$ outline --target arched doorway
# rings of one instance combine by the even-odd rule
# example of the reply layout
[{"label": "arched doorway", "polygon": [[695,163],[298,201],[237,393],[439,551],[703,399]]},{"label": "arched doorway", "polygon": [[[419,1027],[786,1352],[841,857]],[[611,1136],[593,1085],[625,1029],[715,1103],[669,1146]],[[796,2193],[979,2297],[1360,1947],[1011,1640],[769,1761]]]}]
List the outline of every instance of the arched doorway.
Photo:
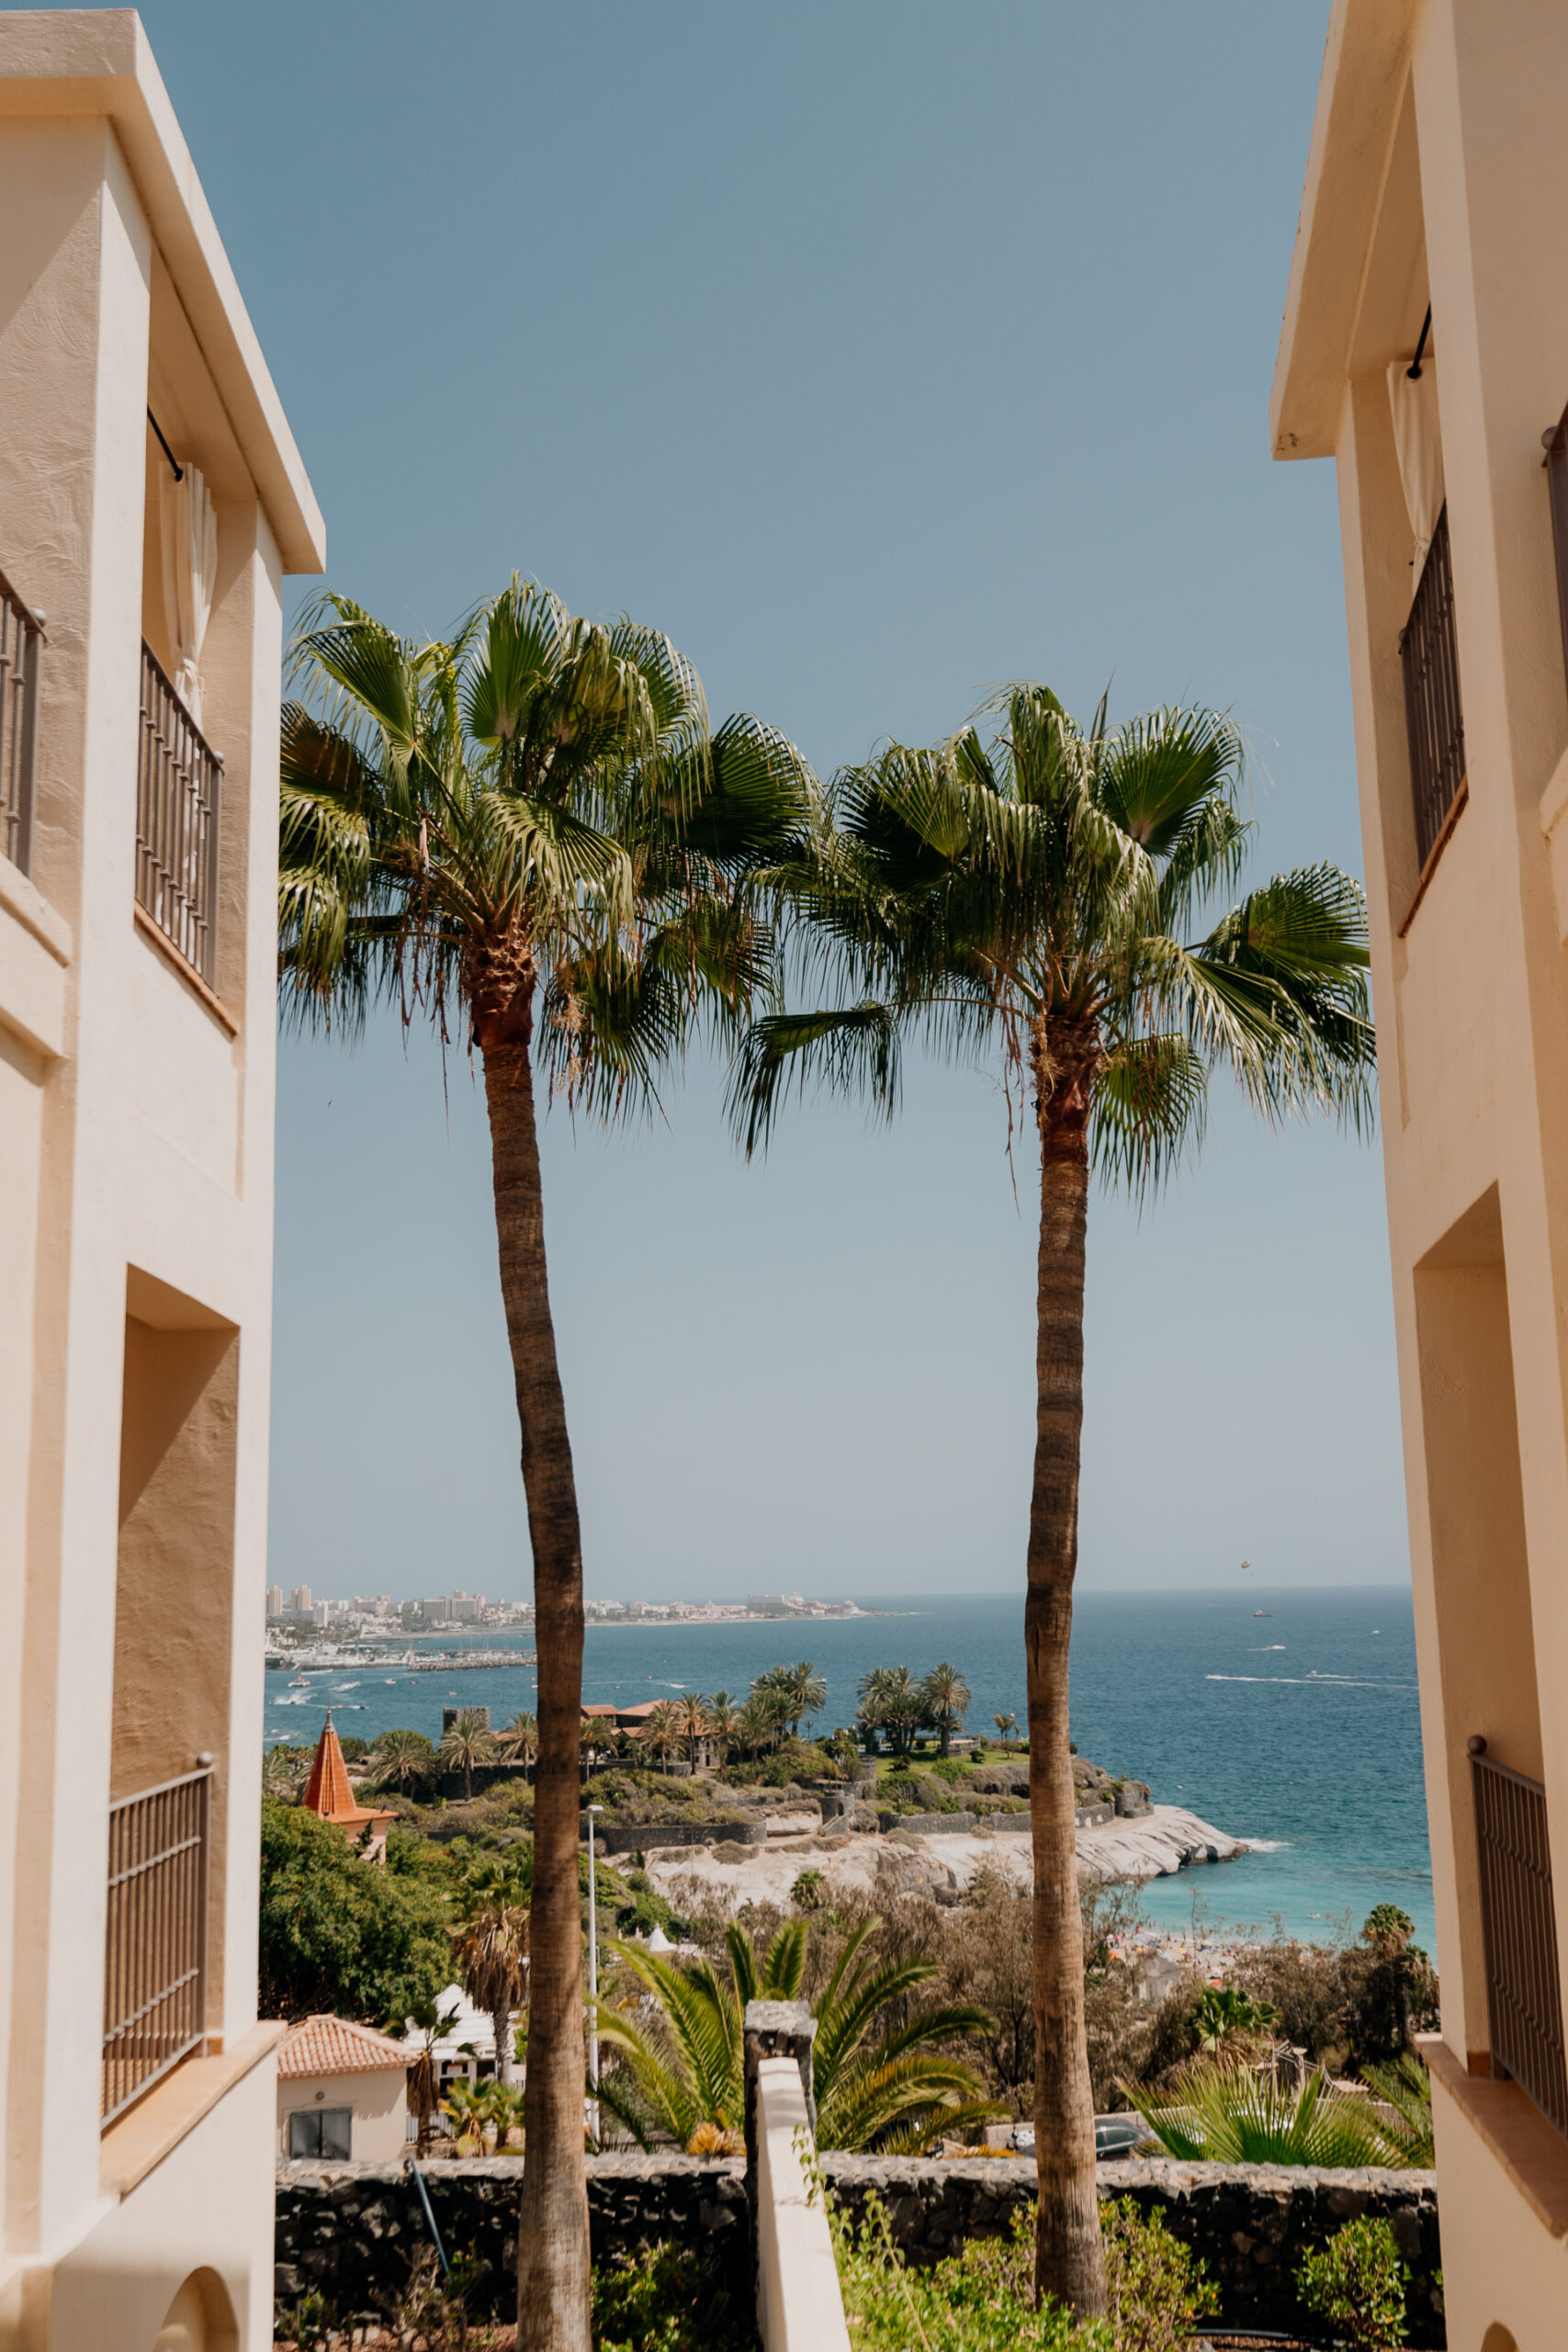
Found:
[{"label": "arched doorway", "polygon": [[238,2352],[239,2335],[231,2302],[221,2278],[212,2269],[205,2267],[192,2274],[182,2285],[170,2306],[152,2348],[152,2352]]}]

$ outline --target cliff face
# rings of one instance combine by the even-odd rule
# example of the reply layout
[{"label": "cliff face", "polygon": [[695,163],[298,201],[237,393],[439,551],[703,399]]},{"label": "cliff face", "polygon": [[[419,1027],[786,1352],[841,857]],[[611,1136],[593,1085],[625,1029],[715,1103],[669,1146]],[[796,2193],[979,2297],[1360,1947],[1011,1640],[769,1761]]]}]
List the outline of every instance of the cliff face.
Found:
[{"label": "cliff face", "polygon": [[[1115,1817],[1135,1817],[1148,1813],[1152,1803],[1149,1784],[1112,1775],[1085,1758],[1075,1756],[1072,1762],[1079,1826],[1086,1826]],[[968,1783],[977,1794],[1028,1796],[1028,1761],[1021,1757],[988,1759],[973,1770]]]}]

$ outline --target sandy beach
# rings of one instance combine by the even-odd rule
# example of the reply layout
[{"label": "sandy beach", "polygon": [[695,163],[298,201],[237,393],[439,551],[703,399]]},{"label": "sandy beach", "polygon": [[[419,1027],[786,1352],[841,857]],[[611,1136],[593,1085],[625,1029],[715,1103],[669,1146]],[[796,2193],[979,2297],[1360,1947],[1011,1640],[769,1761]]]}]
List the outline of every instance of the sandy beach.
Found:
[{"label": "sandy beach", "polygon": [[[923,1887],[962,1893],[982,1871],[1000,1873],[1023,1889],[1032,1882],[1031,1843],[1027,1831],[917,1835],[910,1832],[824,1834],[813,1816],[775,1819],[766,1845],[648,1849],[645,1864],[653,1885],[671,1902],[698,1894],[709,1903],[716,1896],[731,1913],[752,1902],[784,1904],[799,1871],[819,1870],[831,1891],[892,1894]],[[1224,1860],[1247,1850],[1246,1845],[1181,1808],[1156,1805],[1146,1815],[1077,1832],[1077,1867],[1082,1883],[1146,1880],[1200,1863]]]}]

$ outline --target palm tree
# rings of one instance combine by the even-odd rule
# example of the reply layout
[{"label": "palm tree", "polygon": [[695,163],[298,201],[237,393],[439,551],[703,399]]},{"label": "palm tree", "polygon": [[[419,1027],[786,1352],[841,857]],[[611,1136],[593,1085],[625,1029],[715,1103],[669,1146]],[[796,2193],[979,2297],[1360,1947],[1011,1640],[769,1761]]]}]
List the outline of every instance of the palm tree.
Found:
[{"label": "palm tree", "polygon": [[535,1714],[520,1710],[502,1728],[497,1736],[498,1745],[502,1753],[524,1765],[525,1777],[538,1751],[538,1726]]},{"label": "palm tree", "polygon": [[1406,2049],[1389,2064],[1364,2064],[1363,2074],[1371,2090],[1393,2112],[1382,2115],[1385,2127],[1401,2149],[1401,2164],[1414,2168],[1431,2169],[1436,2162],[1430,2076],[1419,2057]]},{"label": "palm tree", "polygon": [[890,1670],[885,1668],[874,1668],[862,1677],[857,1685],[858,1706],[856,1718],[865,1733],[868,1755],[877,1753],[877,1732],[887,1724],[887,1704],[890,1694]]},{"label": "palm tree", "polygon": [[667,1775],[671,1756],[679,1754],[683,1736],[681,1711],[676,1702],[670,1701],[657,1702],[644,1720],[641,1740],[647,1753],[661,1759]]},{"label": "palm tree", "polygon": [[302,1788],[310,1767],[310,1753],[308,1749],[295,1748],[280,1741],[265,1753],[263,1769],[263,1789],[265,1795],[286,1802],[294,1802]]},{"label": "palm tree", "polygon": [[523,2003],[526,1988],[529,1873],[517,1873],[494,1863],[480,1863],[468,1870],[460,1885],[458,1922],[453,1936],[454,1962],[457,1976],[475,2006],[491,2016],[495,2040],[496,2076],[503,2084],[510,2081],[512,2052],[512,2011]]},{"label": "palm tree", "polygon": [[652,1099],[660,1068],[677,1059],[696,1021],[738,1022],[766,967],[770,938],[742,892],[751,868],[816,823],[811,772],[783,736],[742,717],[712,732],[698,675],[662,634],[623,619],[608,628],[573,618],[547,591],[516,580],[442,642],[404,639],[343,597],[323,597],[295,646],[295,669],[309,699],[284,709],[280,860],[281,972],[288,1009],[303,1021],[355,1028],[373,995],[432,1018],[444,1040],[457,1012],[480,1057],[491,1130],[501,1279],[513,1367],[535,1577],[539,1716],[526,2132],[530,2154],[520,2210],[518,2352],[589,2352],[589,2235],[581,2116],[584,2069],[578,1875],[578,1758],[583,1627],[579,1511],[548,1295],[533,1061],[569,1100],[607,1118]]},{"label": "palm tree", "polygon": [[745,1754],[754,1757],[776,1741],[780,1720],[775,1695],[753,1688],[735,1718],[735,1739]]},{"label": "palm tree", "polygon": [[922,1687],[922,1696],[929,1718],[939,1729],[942,1757],[949,1757],[951,1736],[955,1727],[961,1729],[964,1714],[972,1702],[972,1692],[956,1668],[945,1661],[937,1665],[926,1678]]},{"label": "palm tree", "polygon": [[684,1694],[676,1705],[682,1733],[688,1744],[688,1758],[694,1770],[697,1768],[700,1741],[708,1734],[707,1702],[700,1692],[692,1691]]},{"label": "palm tree", "polygon": [[[452,2033],[460,2012],[457,2004],[443,2012],[434,1997],[417,2003],[406,2018],[390,2019],[388,2030],[400,2037],[412,2028],[420,2035],[420,2047],[408,2073],[408,2105],[417,2120],[416,2154],[423,2154],[427,2145],[431,2118],[438,2109],[434,2050]],[[471,2045],[459,2045],[464,2055],[473,2055]]]},{"label": "palm tree", "polygon": [[730,1695],[721,1689],[714,1694],[707,1706],[708,1733],[715,1745],[718,1763],[722,1766],[729,1747],[734,1742],[739,1712]]},{"label": "palm tree", "polygon": [[926,1719],[926,1708],[920,1687],[915,1684],[908,1667],[873,1668],[857,1686],[864,1706],[874,1706],[878,1726],[888,1730],[896,1755],[908,1753],[915,1732]]},{"label": "palm tree", "polygon": [[[743,2019],[747,2002],[756,1998],[797,1999],[804,1976],[809,1922],[799,1918],[784,1926],[761,1957],[739,1922],[725,1931],[730,1965],[728,1982],[706,1957],[682,1966],[632,1942],[614,1947],[637,1993],[622,2007],[600,2003],[600,2039],[620,2053],[625,2069],[601,2082],[601,2099],[645,2148],[661,2132],[685,2149],[703,2127],[739,2131],[744,2122]],[[926,2145],[934,2135],[1002,2111],[987,2103],[969,2069],[937,2053],[942,2044],[996,2029],[984,2011],[953,2006],[908,2012],[909,1995],[937,1973],[936,1963],[916,1959],[875,1964],[865,1948],[882,1924],[873,1917],[852,1934],[812,2011],[818,2021],[813,2055],[819,2147],[909,2153]],[[650,1996],[660,2015],[656,2030],[641,2023],[638,2013]],[[900,2025],[887,2012],[905,2012]]]},{"label": "palm tree", "polygon": [[1016,1729],[1017,1717],[1013,1712],[998,1713],[993,1715],[992,1719],[1001,1741],[1005,1742],[1010,1739]]},{"label": "palm tree", "polygon": [[1085,1243],[1090,1165],[1139,1192],[1158,1182],[1201,1134],[1210,1076],[1223,1066],[1268,1118],[1325,1108],[1359,1120],[1370,1111],[1374,1045],[1367,1011],[1364,900],[1353,880],[1321,865],[1272,879],[1213,921],[1215,896],[1238,885],[1250,828],[1237,811],[1243,742],[1231,721],[1207,710],[1160,710],[1111,729],[1102,705],[1087,732],[1043,686],[1006,687],[987,708],[1001,723],[988,744],[974,724],[928,751],[894,745],[835,781],[836,831],[769,877],[768,888],[802,927],[806,968],[829,974],[826,1004],[756,1022],[732,1074],[732,1109],[748,1151],[761,1146],[791,1084],[866,1093],[888,1114],[897,1101],[901,1044],[913,1032],[948,1056],[995,1060],[1030,1093],[1040,1148],[1036,1442],[1028,1540],[1025,1631],[1033,1866],[1036,2018],[1037,2282],[1087,2317],[1105,2311],[1076,1874],[1067,1701],[1081,1432]]},{"label": "palm tree", "polygon": [[412,1730],[397,1728],[382,1733],[376,1741],[371,1762],[378,1783],[405,1790],[412,1784],[428,1778],[435,1760],[435,1751],[428,1736]]},{"label": "palm tree", "polygon": [[1279,2012],[1269,2004],[1258,2002],[1235,1986],[1206,1986],[1195,2005],[1194,2018],[1202,2046],[1217,2056],[1227,2043],[1251,2041],[1279,2023]]},{"label": "palm tree", "polygon": [[802,1722],[807,1716],[819,1713],[827,1702],[827,1684],[824,1677],[808,1662],[801,1661],[795,1665],[775,1668],[761,1679],[763,1686],[776,1692],[787,1710],[787,1719],[792,1736],[798,1737]]},{"label": "palm tree", "polygon": [[1334,2089],[1321,2067],[1298,2087],[1288,2088],[1263,2078],[1244,2063],[1220,2061],[1194,2064],[1173,2076],[1169,2095],[1156,2105],[1146,2091],[1122,2086],[1162,2150],[1179,2160],[1239,2165],[1298,2165],[1340,2168],[1408,2165],[1407,2135],[1387,2125],[1368,2098]]},{"label": "palm tree", "polygon": [[472,1800],[472,1776],[475,1766],[494,1761],[500,1752],[500,1745],[489,1727],[485,1712],[467,1707],[457,1711],[436,1751],[436,1759],[446,1772],[462,1771],[465,1781],[465,1799]]}]

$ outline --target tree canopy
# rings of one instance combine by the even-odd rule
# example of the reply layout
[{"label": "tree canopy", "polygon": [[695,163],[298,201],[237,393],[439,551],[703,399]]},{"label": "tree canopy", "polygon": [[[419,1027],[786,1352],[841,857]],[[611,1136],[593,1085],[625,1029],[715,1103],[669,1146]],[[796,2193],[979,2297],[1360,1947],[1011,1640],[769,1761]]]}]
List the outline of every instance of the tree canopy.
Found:
[{"label": "tree canopy", "polygon": [[387,1870],[367,1866],[344,1832],[305,1809],[267,1798],[263,1801],[259,1946],[259,1996],[263,2014],[295,2018],[323,2012],[375,2022],[400,2021],[449,1982],[452,1965],[444,1897],[427,1878],[400,1873],[392,1856]]}]

